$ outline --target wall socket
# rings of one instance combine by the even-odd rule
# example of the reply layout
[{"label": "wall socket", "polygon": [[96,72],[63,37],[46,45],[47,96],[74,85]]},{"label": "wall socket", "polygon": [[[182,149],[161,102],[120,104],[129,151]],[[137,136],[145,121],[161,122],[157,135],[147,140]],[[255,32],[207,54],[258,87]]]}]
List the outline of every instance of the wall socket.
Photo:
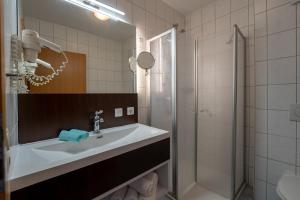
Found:
[{"label": "wall socket", "polygon": [[122,117],[123,115],[123,108],[115,108],[115,117],[117,118],[118,117]]},{"label": "wall socket", "polygon": [[134,112],[134,107],[127,107],[127,115],[130,116],[134,115],[135,111]]}]

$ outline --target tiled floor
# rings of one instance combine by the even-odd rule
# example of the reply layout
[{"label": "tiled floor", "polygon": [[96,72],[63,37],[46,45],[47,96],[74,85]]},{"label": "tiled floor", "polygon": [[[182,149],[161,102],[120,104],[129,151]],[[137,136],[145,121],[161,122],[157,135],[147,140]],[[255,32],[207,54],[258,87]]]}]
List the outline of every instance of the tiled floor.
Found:
[{"label": "tiled floor", "polygon": [[195,185],[189,192],[184,195],[183,200],[229,200],[212,192],[201,187],[197,185]]},{"label": "tiled floor", "polygon": [[[183,200],[230,200],[203,188],[198,185],[195,185],[188,193],[184,195]],[[252,191],[250,188],[246,188],[245,190],[239,199],[240,200],[253,200],[252,195]]]},{"label": "tiled floor", "polygon": [[243,193],[240,197],[239,200],[253,200],[253,190],[250,188],[246,188]]}]

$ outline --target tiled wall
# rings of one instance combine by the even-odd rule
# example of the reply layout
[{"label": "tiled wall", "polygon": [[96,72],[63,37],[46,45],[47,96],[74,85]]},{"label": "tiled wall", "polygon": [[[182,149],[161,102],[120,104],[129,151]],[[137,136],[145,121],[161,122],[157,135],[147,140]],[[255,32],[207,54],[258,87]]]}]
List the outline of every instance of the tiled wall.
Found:
[{"label": "tiled wall", "polygon": [[[226,152],[230,153],[230,150],[226,151],[220,151],[218,156],[211,147],[226,148],[230,148],[231,131],[226,132],[227,128],[226,124],[230,125],[223,119],[233,119],[227,114],[232,112],[225,108],[230,108],[231,97],[232,69],[232,45],[226,44],[232,35],[233,25],[237,24],[247,39],[246,55],[246,83],[245,128],[246,142],[245,147],[247,155],[246,160],[246,179],[250,186],[253,186],[254,168],[253,158],[254,156],[254,122],[255,106],[254,61],[254,4],[253,0],[216,0],[192,13],[187,16],[186,22],[188,34],[188,38],[193,39],[198,38],[199,44],[198,67],[199,91],[199,130],[198,134],[199,142],[203,141],[203,137],[207,137],[198,150],[198,155],[201,155],[201,149],[205,151],[204,147],[207,142],[212,145],[207,145],[208,152],[211,152],[205,160],[212,160],[210,165],[216,168],[219,166],[218,172],[224,171],[224,163],[228,168],[227,170],[230,175],[230,159],[226,159]],[[218,191],[224,195],[229,191],[223,186],[227,185],[228,178],[226,173],[215,174],[211,172],[211,177],[216,176],[216,180],[221,180],[225,182],[211,185],[212,190]],[[200,175],[199,180],[205,182],[205,178],[208,174],[201,169],[198,174]],[[208,172],[213,171],[213,168],[207,168]],[[205,134],[204,131],[209,131],[209,134]],[[198,166],[202,167],[200,162]]]},{"label": "tiled wall", "polygon": [[[128,41],[135,42],[130,38],[126,41],[119,41],[106,38],[86,32],[50,22],[41,20],[34,18],[25,16],[24,24],[26,29],[34,30],[40,33],[40,36],[61,46],[63,50],[72,52],[85,54],[87,58],[87,78],[86,76],[87,84],[87,92],[92,93],[128,93],[133,92],[133,73],[129,71],[128,62],[128,53],[127,49],[129,47]],[[127,61],[127,63],[123,61]]]},{"label": "tiled wall", "polygon": [[255,71],[256,77],[256,137],[255,141],[256,145],[255,158],[255,196],[256,200],[275,200],[280,199],[276,193],[276,186],[283,173],[300,173],[300,155],[299,148],[300,142],[299,123],[289,121],[289,108],[290,104],[300,103],[300,84],[300,67],[299,57],[300,53],[300,28],[300,5],[296,6],[289,5],[288,0],[255,0],[255,54],[256,66]]}]

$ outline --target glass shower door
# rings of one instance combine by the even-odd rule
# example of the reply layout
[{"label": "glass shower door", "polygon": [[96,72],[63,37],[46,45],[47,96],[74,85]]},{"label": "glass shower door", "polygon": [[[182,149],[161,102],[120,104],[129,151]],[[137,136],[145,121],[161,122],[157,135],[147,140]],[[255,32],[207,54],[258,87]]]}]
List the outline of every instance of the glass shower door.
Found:
[{"label": "glass shower door", "polygon": [[176,29],[174,28],[153,38],[148,41],[148,47],[150,51],[153,55],[155,59],[155,63],[154,67],[150,70],[149,79],[149,98],[150,102],[149,109],[149,124],[154,127],[169,131],[172,135],[171,140],[172,147],[171,148],[172,162],[169,167],[169,189],[175,197],[177,194],[177,167],[176,162],[177,158],[176,125]]},{"label": "glass shower door", "polygon": [[[233,200],[244,185],[244,166],[245,162],[244,129],[244,120],[245,60],[245,39],[237,26],[234,26],[234,32],[229,32],[226,37],[217,35],[213,37],[202,39],[195,43],[198,54],[196,56],[196,65],[195,69],[197,76],[197,100],[198,114],[196,127],[197,145],[196,149],[197,157],[197,170],[196,181],[200,187],[226,198]],[[227,40],[233,35],[232,41]]]}]

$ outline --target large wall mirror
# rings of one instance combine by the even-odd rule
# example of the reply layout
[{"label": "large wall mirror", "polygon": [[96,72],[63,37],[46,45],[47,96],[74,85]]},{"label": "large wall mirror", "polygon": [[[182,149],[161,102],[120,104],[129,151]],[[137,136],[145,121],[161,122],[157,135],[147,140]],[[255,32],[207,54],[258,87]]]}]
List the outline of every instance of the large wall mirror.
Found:
[{"label": "large wall mirror", "polygon": [[[65,0],[19,0],[20,20],[20,29],[30,29],[38,32],[40,36],[61,46],[65,53],[69,61],[59,76],[57,76],[48,84],[41,86],[35,86],[28,84],[29,94],[40,93],[135,93],[135,71],[129,63],[130,57],[135,57],[136,41],[136,28],[133,26],[118,20],[113,19],[106,16],[100,16],[91,11],[72,4]],[[56,69],[63,60],[63,56],[44,47],[39,55],[39,58],[51,64]],[[45,67],[40,66],[36,68],[36,74],[43,75],[49,74],[51,71]]]}]

